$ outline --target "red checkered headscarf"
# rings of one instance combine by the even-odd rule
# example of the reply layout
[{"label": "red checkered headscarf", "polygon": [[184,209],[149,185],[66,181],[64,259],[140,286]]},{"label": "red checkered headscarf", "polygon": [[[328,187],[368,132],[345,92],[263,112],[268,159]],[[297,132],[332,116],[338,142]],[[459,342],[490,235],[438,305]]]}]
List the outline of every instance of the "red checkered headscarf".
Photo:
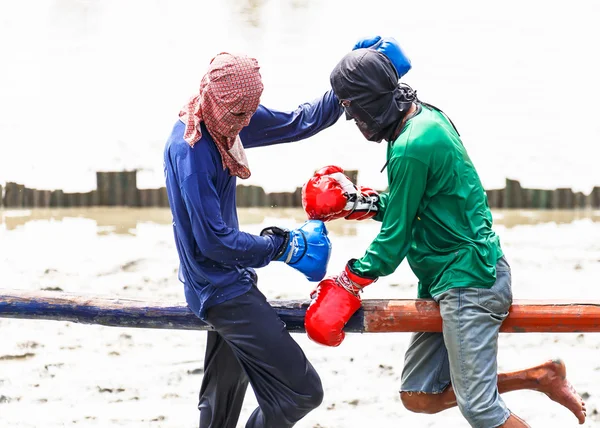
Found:
[{"label": "red checkered headscarf", "polygon": [[180,119],[186,126],[184,138],[192,148],[201,137],[200,123],[204,122],[222,157],[223,168],[229,168],[231,174],[246,180],[250,175],[248,163],[239,135],[242,128],[248,125],[252,116],[257,110],[263,89],[258,63],[256,59],[245,56],[232,55],[228,53],[220,53],[211,62],[208,71],[201,80],[199,94],[191,98],[187,105],[179,112]]}]

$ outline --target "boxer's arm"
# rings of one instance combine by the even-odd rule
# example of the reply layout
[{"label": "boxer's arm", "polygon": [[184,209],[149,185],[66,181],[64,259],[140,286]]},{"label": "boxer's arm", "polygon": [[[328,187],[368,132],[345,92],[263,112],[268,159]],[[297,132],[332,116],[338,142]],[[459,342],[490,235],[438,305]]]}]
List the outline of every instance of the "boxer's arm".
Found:
[{"label": "boxer's arm", "polygon": [[270,109],[260,105],[251,119],[250,124],[241,131],[240,136],[244,148],[250,148],[297,141],[308,138],[329,127],[337,121],[343,112],[343,108],[339,105],[339,101],[331,89],[320,98],[308,103],[301,104],[294,111],[286,112]]},{"label": "boxer's arm", "polygon": [[419,221],[417,216],[421,201],[425,191],[427,182],[428,166],[419,160],[409,157],[400,157],[391,159],[388,167],[392,169],[390,176],[390,188],[385,202],[386,206],[381,228],[379,233],[367,250],[364,256],[356,261],[352,267],[360,275],[374,278],[392,274],[405,257],[412,243],[412,229],[414,221]]},{"label": "boxer's arm", "polygon": [[237,230],[226,225],[221,215],[220,204],[220,198],[209,174],[201,172],[191,174],[181,182],[182,195],[191,224],[196,245],[203,256],[220,263],[255,268],[265,266],[275,257],[284,240],[281,236],[257,236]]}]

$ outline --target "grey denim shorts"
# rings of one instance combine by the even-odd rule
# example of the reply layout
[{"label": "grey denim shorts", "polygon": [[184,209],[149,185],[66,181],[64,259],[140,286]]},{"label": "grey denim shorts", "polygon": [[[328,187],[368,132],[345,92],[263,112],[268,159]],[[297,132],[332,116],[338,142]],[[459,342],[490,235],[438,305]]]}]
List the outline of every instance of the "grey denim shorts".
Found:
[{"label": "grey denim shorts", "polygon": [[443,333],[414,333],[406,353],[402,377],[401,392],[420,392],[435,394],[443,392],[451,382],[456,395],[458,407],[473,428],[494,428],[503,424],[511,414],[497,391],[497,358],[499,329],[505,318],[512,303],[511,270],[504,256],[498,262],[496,268],[496,281],[492,288],[459,288],[451,289],[434,297],[439,306],[443,322]]}]

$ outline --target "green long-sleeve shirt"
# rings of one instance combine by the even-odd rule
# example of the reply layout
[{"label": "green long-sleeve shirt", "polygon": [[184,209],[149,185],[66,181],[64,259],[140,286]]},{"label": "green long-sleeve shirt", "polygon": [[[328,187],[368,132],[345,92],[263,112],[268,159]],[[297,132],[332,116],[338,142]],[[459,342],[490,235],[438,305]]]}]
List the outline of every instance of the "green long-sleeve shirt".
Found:
[{"label": "green long-sleeve shirt", "polygon": [[477,173],[457,133],[443,113],[420,104],[420,111],[406,123],[399,137],[388,145],[387,154],[389,191],[380,195],[379,210],[375,220],[382,221],[381,230],[362,258],[354,263],[353,268],[360,274],[370,277],[378,277],[392,274],[406,256],[413,271],[419,280],[418,297],[423,298],[434,296],[451,288],[462,287],[490,288],[496,279],[495,264],[502,255],[499,238],[492,229],[492,218],[486,195]]}]

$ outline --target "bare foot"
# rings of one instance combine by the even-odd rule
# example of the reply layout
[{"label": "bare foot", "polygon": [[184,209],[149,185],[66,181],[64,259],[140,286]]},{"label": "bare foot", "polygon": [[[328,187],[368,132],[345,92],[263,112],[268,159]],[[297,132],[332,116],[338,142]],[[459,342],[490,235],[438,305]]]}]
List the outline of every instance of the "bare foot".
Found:
[{"label": "bare foot", "polygon": [[560,404],[570,410],[577,418],[580,424],[584,424],[586,417],[586,409],[584,401],[575,390],[571,383],[566,378],[566,366],[562,360],[558,359],[548,361],[534,370],[539,370],[539,376],[536,376],[539,387],[536,389],[546,394],[552,400]]}]

